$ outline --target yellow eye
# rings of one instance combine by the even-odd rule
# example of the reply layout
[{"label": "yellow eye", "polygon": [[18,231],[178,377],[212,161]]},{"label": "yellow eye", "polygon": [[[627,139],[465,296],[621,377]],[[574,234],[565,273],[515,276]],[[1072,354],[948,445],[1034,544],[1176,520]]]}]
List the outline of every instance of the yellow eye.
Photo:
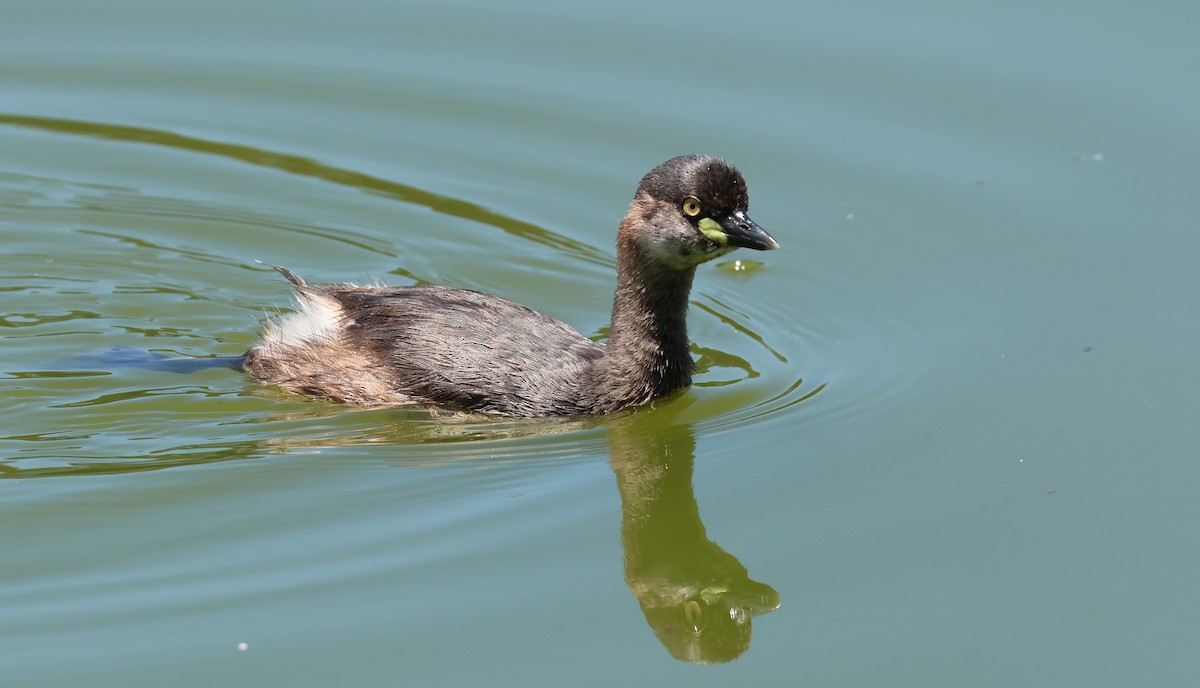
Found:
[{"label": "yellow eye", "polygon": [[690,217],[697,217],[702,211],[702,206],[699,200],[695,196],[690,196],[685,199],[682,205],[682,209],[685,214]]}]

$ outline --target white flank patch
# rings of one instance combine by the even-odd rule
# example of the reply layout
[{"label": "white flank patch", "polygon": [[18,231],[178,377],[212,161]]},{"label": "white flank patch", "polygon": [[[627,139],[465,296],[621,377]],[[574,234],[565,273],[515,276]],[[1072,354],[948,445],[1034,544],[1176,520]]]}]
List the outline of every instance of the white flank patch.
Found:
[{"label": "white flank patch", "polygon": [[341,309],[333,300],[322,297],[305,294],[297,296],[298,311],[269,322],[264,331],[262,341],[264,347],[295,347],[310,343],[333,340],[344,324]]}]

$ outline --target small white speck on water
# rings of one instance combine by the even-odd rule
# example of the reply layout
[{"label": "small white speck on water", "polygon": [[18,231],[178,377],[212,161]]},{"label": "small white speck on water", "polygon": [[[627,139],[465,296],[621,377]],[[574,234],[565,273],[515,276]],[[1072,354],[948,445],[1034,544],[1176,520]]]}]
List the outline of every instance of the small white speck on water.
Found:
[{"label": "small white speck on water", "polygon": [[244,642],[237,643],[237,650],[240,652],[244,652],[248,650],[248,644]]},{"label": "small white speck on water", "polygon": [[741,260],[735,260],[733,268],[736,271],[742,271],[746,269]]},{"label": "small white speck on water", "polygon": [[855,219],[855,214],[853,213],[847,213],[846,218],[847,221],[851,221]]}]

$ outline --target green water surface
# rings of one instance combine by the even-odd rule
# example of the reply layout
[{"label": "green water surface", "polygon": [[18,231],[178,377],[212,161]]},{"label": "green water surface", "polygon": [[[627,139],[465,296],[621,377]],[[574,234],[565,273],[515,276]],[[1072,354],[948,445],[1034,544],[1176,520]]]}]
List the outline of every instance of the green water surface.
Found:
[{"label": "green water surface", "polygon": [[[0,26],[0,680],[6,686],[1120,686],[1195,685],[1200,550],[1189,533],[1197,520],[1200,249],[1194,198],[1200,174],[1200,6],[1193,3],[782,3],[328,3],[7,1]],[[727,157],[749,180],[752,216],[782,243],[778,252],[739,252],[699,270],[688,324],[700,372],[692,390],[646,409],[598,420],[486,421],[418,410],[348,408],[267,389],[228,369],[186,374],[58,362],[123,346],[187,356],[240,355],[265,317],[291,306],[285,282],[255,259],[288,266],[312,281],[436,283],[500,293],[603,338],[614,284],[613,234],[641,175],[666,158],[692,151]]]}]

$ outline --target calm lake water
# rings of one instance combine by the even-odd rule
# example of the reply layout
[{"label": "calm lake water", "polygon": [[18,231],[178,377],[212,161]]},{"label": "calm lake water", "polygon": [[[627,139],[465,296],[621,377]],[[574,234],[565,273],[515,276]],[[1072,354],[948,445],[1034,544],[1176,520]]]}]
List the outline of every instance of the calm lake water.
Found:
[{"label": "calm lake water", "polygon": [[[0,29],[0,656],[5,686],[645,686],[1191,686],[1197,680],[1200,393],[1196,187],[1200,177],[1200,4],[1047,2],[998,5],[855,3],[433,3],[8,1]],[[433,282],[500,293],[603,337],[614,283],[612,237],[640,176],[660,161],[687,151],[724,156],[743,170],[751,191],[751,215],[783,244],[779,252],[740,252],[699,270],[689,324],[701,373],[689,392],[638,412],[589,421],[477,421],[418,410],[362,410],[294,397],[224,369],[188,374],[57,362],[124,346],[184,356],[240,355],[266,316],[291,307],[285,282],[255,259],[286,265],[313,281]]]}]

